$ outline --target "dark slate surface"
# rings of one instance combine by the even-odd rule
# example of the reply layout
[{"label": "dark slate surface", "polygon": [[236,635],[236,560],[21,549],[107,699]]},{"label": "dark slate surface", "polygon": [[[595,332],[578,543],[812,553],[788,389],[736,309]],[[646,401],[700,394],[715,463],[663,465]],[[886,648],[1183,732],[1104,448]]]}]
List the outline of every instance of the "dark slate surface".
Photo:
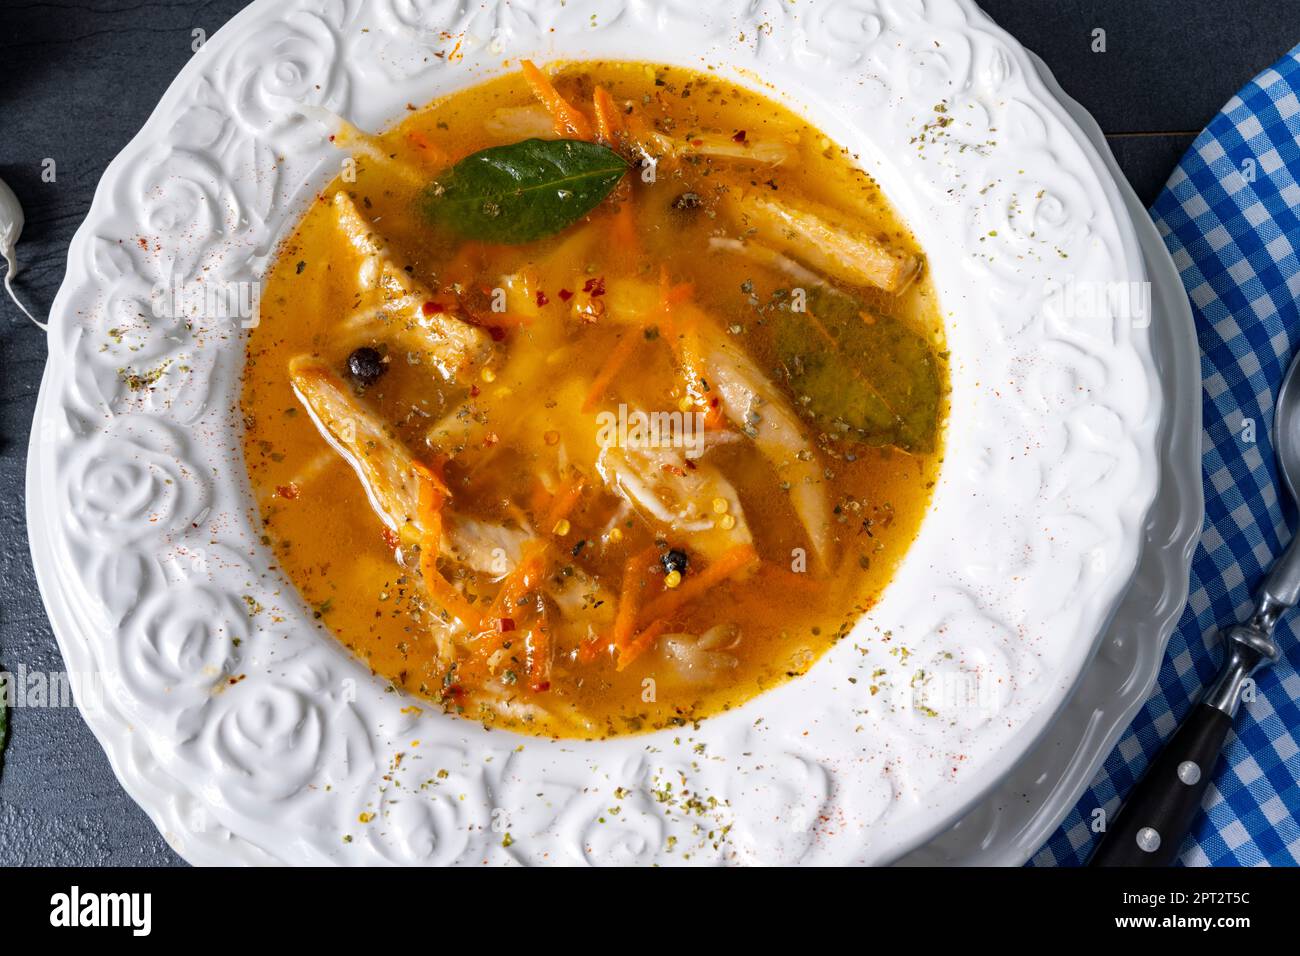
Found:
[{"label": "dark slate surface", "polygon": [[[45,313],[61,283],[68,241],[88,210],[94,188],[107,163],[132,137],[191,53],[192,29],[203,28],[209,37],[243,5],[236,0],[30,2],[0,0],[0,174],[20,196],[28,218],[19,253],[27,265],[19,283],[27,302]],[[1150,203],[1194,135],[1241,84],[1300,40],[1300,0],[1053,0],[984,0],[985,10],[1049,63],[1063,87],[1094,114],[1108,134],[1120,165],[1145,202]],[[74,709],[23,709],[12,714],[12,738],[0,778],[0,865],[49,864],[175,865],[181,862],[116,782],[104,754]],[[63,666],[34,583],[24,521],[24,471],[29,430],[45,356],[43,338],[4,298],[0,301],[0,551],[0,666],[53,671]],[[41,163],[46,157],[57,160],[57,182],[41,182]],[[1092,52],[1094,29],[1106,30],[1106,53]]]}]

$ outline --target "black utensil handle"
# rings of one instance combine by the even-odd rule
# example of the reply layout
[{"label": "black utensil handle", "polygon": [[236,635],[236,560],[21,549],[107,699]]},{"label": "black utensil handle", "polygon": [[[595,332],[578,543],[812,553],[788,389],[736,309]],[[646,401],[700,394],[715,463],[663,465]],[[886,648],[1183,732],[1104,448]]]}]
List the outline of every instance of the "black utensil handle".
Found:
[{"label": "black utensil handle", "polygon": [[1089,862],[1089,866],[1169,866],[1174,862],[1201,802],[1233,719],[1219,709],[1203,703],[1196,706],[1132,791],[1117,817],[1110,825]]}]

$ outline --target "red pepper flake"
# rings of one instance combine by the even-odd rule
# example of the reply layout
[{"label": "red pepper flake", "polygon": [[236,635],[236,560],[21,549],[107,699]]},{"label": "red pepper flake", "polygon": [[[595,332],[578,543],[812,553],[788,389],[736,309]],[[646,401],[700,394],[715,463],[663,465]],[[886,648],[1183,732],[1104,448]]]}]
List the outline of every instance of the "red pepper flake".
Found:
[{"label": "red pepper flake", "polygon": [[476,384],[471,386],[470,397],[477,397],[480,395],[481,391],[478,385]]},{"label": "red pepper flake", "polygon": [[445,312],[445,307],[440,303],[433,301],[425,301],[421,307],[422,313],[426,316],[431,316]]},{"label": "red pepper flake", "polygon": [[605,294],[605,281],[603,276],[589,279],[584,283],[583,291],[590,294],[594,298]]},{"label": "red pepper flake", "polygon": [[692,470],[696,470],[697,466],[695,462],[689,458],[685,460],[685,464],[688,469]]},{"label": "red pepper flake", "polygon": [[507,633],[515,630],[515,623],[512,618],[504,617],[496,619],[496,628],[498,633]]},{"label": "red pepper flake", "polygon": [[540,307],[547,305],[550,301],[543,290],[538,290],[536,297],[537,306]]},{"label": "red pepper flake", "polygon": [[396,532],[389,528],[385,527],[382,531],[383,539],[390,549],[395,550],[400,546],[400,539]]},{"label": "red pepper flake", "polygon": [[661,466],[663,471],[668,474],[678,477],[685,477],[685,471],[680,467],[670,463],[668,463]]},{"label": "red pepper flake", "polygon": [[732,136],[733,142],[742,143],[746,142],[746,130],[740,130]]},{"label": "red pepper flake", "polygon": [[506,337],[506,330],[499,326],[488,326],[487,331],[494,342],[502,342]]},{"label": "red pepper flake", "polygon": [[500,440],[498,434],[494,432],[489,432],[484,438],[483,443],[485,447],[491,447],[497,444]]},{"label": "red pepper flake", "polygon": [[541,693],[549,691],[550,687],[550,681],[539,681],[531,685],[531,688],[534,692]]},{"label": "red pepper flake", "polygon": [[300,490],[294,482],[287,485],[277,486],[276,491],[276,496],[286,499],[291,500],[299,498]]},{"label": "red pepper flake", "polygon": [[571,291],[562,288],[559,292],[559,296],[562,300],[567,302],[573,297],[573,293]]}]

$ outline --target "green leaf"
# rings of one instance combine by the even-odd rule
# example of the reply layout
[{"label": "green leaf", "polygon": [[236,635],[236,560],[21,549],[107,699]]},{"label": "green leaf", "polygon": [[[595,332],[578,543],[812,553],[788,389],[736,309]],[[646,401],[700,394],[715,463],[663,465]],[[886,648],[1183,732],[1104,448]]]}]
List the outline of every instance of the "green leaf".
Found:
[{"label": "green leaf", "polygon": [[529,139],[513,144],[485,149],[464,158],[433,182],[420,194],[420,209],[429,220],[470,239],[509,244],[529,242],[560,232],[588,213],[612,191],[627,170],[627,163],[615,152],[599,144],[582,141]]},{"label": "green leaf", "polygon": [[792,311],[790,299],[783,300],[775,315],[775,342],[789,388],[822,430],[832,435],[872,445],[893,445],[911,452],[932,452],[936,445],[942,399],[941,362],[928,340],[897,318],[866,312],[857,300],[834,289],[808,289],[806,312]]}]

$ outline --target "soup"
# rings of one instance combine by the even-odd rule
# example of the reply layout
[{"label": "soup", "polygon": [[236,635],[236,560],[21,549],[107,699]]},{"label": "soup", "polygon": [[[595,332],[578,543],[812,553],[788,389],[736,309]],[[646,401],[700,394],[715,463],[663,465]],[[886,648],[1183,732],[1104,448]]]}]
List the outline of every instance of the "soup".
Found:
[{"label": "soup", "polygon": [[248,344],[243,392],[244,452],[266,543],[325,629],[396,687],[468,719],[539,735],[592,738],[693,723],[807,671],[875,602],[920,526],[939,467],[947,372],[935,292],[914,239],[854,159],[784,107],[708,74],[636,63],[572,63],[544,72],[525,60],[520,71],[431,103],[378,137],[335,121],[342,170],[279,249]]}]

